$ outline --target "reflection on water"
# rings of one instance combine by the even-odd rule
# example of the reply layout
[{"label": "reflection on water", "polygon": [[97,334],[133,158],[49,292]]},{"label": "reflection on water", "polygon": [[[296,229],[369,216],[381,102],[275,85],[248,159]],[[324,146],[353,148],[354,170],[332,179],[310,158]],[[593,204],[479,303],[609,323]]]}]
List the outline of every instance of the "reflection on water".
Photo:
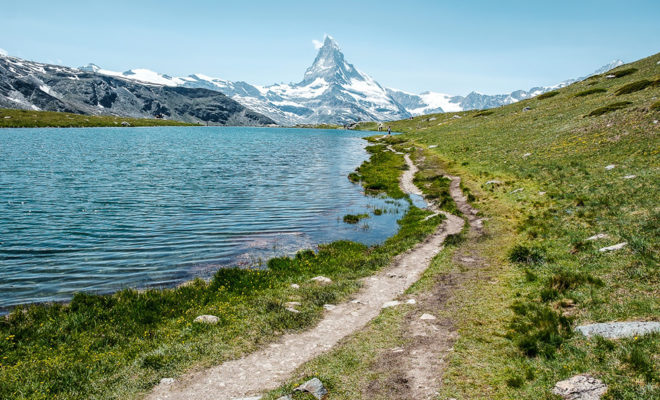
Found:
[{"label": "reflection on water", "polygon": [[[66,300],[76,291],[103,293],[126,287],[169,286],[196,276],[207,277],[223,266],[256,264],[274,255],[291,254],[302,248],[314,248],[317,244],[342,239],[359,241],[368,244],[379,243],[396,232],[396,221],[408,207],[405,202],[363,196],[359,186],[350,183],[345,176],[367,158],[361,133],[294,129],[171,127],[163,128],[16,129],[0,131],[0,308],[28,302]],[[343,224],[342,216],[348,214],[368,213],[372,216],[356,225]],[[384,214],[376,217],[371,211],[376,208],[386,209]]]}]

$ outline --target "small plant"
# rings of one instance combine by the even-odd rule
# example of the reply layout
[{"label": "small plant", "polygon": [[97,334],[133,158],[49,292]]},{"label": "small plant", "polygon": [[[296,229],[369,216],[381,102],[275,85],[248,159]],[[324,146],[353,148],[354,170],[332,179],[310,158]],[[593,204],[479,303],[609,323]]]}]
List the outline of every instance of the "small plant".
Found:
[{"label": "small plant", "polygon": [[361,179],[361,176],[358,174],[354,172],[353,172],[348,175],[348,179],[352,182],[355,183],[359,183]]},{"label": "small plant", "polygon": [[358,223],[361,219],[368,218],[368,214],[358,214],[356,215],[352,214],[348,214],[343,217],[343,222],[346,223],[350,224],[354,224]]},{"label": "small plant", "polygon": [[660,111],[660,101],[656,101],[655,103],[651,105],[650,109],[653,111]]},{"label": "small plant", "polygon": [[652,85],[654,82],[647,80],[641,80],[623,86],[616,91],[616,95],[618,96],[635,92],[642,90]]},{"label": "small plant", "polygon": [[525,355],[529,357],[535,357],[539,355],[549,358],[553,358],[557,349],[571,333],[570,322],[569,318],[560,314],[549,307],[544,305],[529,302],[525,303],[521,302],[516,302],[511,307],[515,315],[510,324],[511,332],[507,335]]},{"label": "small plant", "polygon": [[624,102],[619,102],[608,105],[597,109],[588,114],[588,116],[598,116],[611,112],[622,109],[626,107],[631,104],[632,104],[632,102],[626,101]]},{"label": "small plant", "polygon": [[585,283],[589,283],[598,286],[602,286],[603,282],[599,279],[585,273],[581,273],[565,270],[561,270],[551,277],[548,282],[548,287],[559,292],[564,292],[568,290],[573,289]]},{"label": "small plant", "polygon": [[518,388],[522,387],[524,383],[524,379],[520,376],[512,373],[506,380],[507,387],[508,386],[512,388]]},{"label": "small plant", "polygon": [[485,111],[478,112],[478,113],[473,116],[476,117],[486,116],[494,114],[494,111],[489,110],[485,110]]},{"label": "small plant", "polygon": [[537,99],[542,100],[546,99],[551,98],[559,94],[559,91],[550,91],[537,96]]},{"label": "small plant", "polygon": [[514,262],[528,264],[532,265],[535,264],[539,264],[545,261],[544,250],[538,247],[532,246],[529,247],[524,245],[518,244],[511,249],[509,253],[509,261]]},{"label": "small plant", "polygon": [[374,215],[378,216],[383,214],[383,210],[379,208],[377,208],[373,210]]},{"label": "small plant", "polygon": [[574,95],[574,97],[584,97],[592,94],[599,93],[603,93],[607,92],[607,90],[602,88],[592,88],[594,89],[590,89],[579,92]]}]

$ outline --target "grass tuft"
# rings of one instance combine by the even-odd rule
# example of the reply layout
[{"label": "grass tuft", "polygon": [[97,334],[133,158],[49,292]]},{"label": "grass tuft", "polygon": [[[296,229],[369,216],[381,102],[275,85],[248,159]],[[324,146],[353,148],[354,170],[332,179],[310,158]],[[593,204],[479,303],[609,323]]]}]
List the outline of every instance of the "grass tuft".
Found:
[{"label": "grass tuft", "polygon": [[542,100],[551,98],[559,94],[561,92],[557,91],[550,91],[537,96],[537,99]]},{"label": "grass tuft", "polygon": [[625,108],[633,102],[625,101],[623,102],[619,102],[613,103],[608,105],[594,110],[589,113],[588,116],[598,116],[611,112]]},{"label": "grass tuft", "polygon": [[574,95],[574,97],[584,97],[592,94],[599,93],[603,93],[607,92],[607,90],[602,88],[593,88],[595,89],[590,89],[579,92]]},{"label": "grass tuft", "polygon": [[645,80],[636,81],[629,84],[623,86],[616,91],[616,95],[619,96],[624,94],[628,94],[636,92],[644,89],[652,85],[653,82],[645,79]]}]

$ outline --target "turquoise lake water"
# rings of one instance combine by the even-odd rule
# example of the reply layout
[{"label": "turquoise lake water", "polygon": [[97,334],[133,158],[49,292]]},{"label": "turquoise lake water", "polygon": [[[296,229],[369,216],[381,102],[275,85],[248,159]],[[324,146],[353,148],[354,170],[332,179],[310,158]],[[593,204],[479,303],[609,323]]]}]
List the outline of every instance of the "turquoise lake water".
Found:
[{"label": "turquoise lake water", "polygon": [[[365,196],[360,186],[350,183],[346,176],[368,158],[362,132],[263,128],[195,127],[150,128],[22,129],[0,129],[0,310],[23,303],[67,300],[76,292],[106,293],[129,287],[171,286],[194,277],[209,278],[217,268],[240,265],[254,265],[274,255],[291,254],[300,249],[342,239],[371,244],[378,243],[397,232],[396,220],[407,210],[407,202]],[[348,213],[367,213],[372,216],[356,225],[344,224],[341,217]],[[380,216],[372,215],[373,207],[388,211]]]}]

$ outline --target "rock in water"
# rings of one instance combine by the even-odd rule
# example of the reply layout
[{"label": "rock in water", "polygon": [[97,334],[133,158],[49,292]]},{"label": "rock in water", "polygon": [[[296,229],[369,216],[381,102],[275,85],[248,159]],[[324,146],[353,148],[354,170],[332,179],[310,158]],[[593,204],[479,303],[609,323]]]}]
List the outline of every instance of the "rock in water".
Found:
[{"label": "rock in water", "polygon": [[313,378],[298,387],[293,390],[298,391],[310,393],[316,398],[320,400],[329,393],[325,388],[321,381],[317,378]]},{"label": "rock in water", "polygon": [[587,374],[580,375],[577,375],[566,380],[558,382],[552,390],[552,393],[556,394],[567,400],[599,400],[603,394],[607,393],[607,386],[602,381]]},{"label": "rock in water", "polygon": [[620,322],[598,323],[578,326],[575,330],[588,337],[593,336],[601,336],[605,338],[611,339],[626,338],[648,334],[655,332],[660,332],[660,322],[656,322],[652,321],[648,322],[642,322],[632,321],[630,322]]},{"label": "rock in water", "polygon": [[200,315],[194,319],[194,322],[199,323],[204,323],[214,325],[218,323],[219,322],[219,318],[215,316],[211,315]]}]

